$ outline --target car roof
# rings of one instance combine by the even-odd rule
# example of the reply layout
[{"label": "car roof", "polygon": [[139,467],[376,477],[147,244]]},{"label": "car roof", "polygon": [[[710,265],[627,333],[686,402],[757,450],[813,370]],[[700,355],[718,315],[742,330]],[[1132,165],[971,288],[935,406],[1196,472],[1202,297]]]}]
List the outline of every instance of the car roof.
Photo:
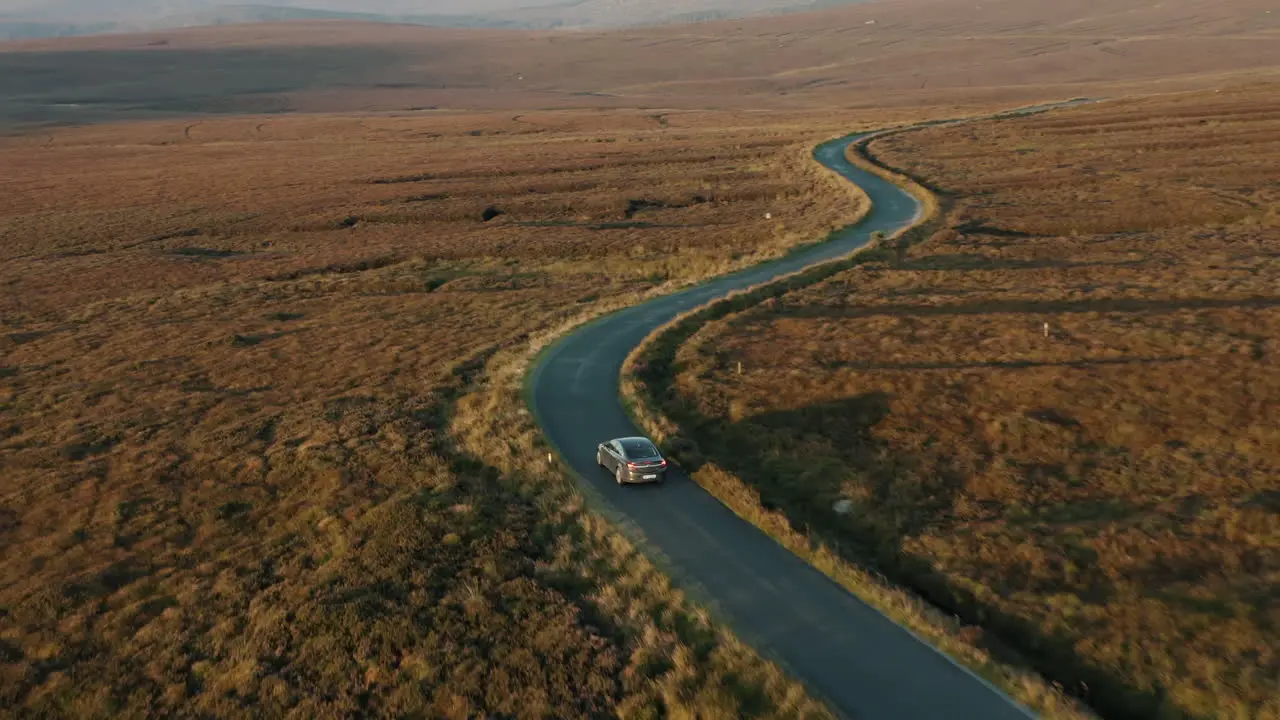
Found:
[{"label": "car roof", "polygon": [[615,441],[619,442],[628,441],[640,441],[647,442],[653,445],[652,441],[645,437],[639,436],[630,436],[628,437],[624,437],[616,438],[611,442]]}]

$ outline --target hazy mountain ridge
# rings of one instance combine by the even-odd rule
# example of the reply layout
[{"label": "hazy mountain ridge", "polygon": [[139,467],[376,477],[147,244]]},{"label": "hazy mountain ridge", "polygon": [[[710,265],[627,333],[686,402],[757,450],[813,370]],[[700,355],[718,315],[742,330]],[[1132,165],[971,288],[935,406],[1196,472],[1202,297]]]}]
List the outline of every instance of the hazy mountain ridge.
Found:
[{"label": "hazy mountain ridge", "polygon": [[459,27],[542,29],[565,27],[602,28],[704,21],[817,9],[872,0],[640,0],[628,2],[617,0],[571,0],[567,2],[530,4],[530,0],[494,0],[466,3],[436,0],[386,0],[358,3],[353,0],[279,0],[272,4],[239,4],[216,0],[132,0],[109,9],[88,0],[64,0],[31,8],[5,9],[13,3],[0,3],[0,39],[24,39],[118,32],[133,32],[193,26],[296,20],[354,20]]}]

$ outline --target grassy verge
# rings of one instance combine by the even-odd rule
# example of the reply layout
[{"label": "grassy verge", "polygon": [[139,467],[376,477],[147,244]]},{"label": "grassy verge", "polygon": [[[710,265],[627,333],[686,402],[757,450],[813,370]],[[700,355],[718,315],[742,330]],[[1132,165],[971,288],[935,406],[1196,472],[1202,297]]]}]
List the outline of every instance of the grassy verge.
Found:
[{"label": "grassy verge", "polygon": [[874,156],[938,187],[947,202],[947,226],[924,243],[759,304],[704,319],[659,348],[653,374],[634,366],[641,393],[679,444],[693,440],[694,477],[749,514],[774,513],[779,533],[814,539],[843,559],[879,572],[969,625],[965,639],[1011,665],[1034,668],[1109,718],[1280,718],[1274,591],[1279,570],[1274,412],[1280,388],[1274,357],[1280,332],[1274,169],[1278,152],[1275,87],[1128,99],[1052,115],[934,128],[875,141]]},{"label": "grassy verge", "polygon": [[728,471],[709,461],[699,447],[700,430],[693,416],[679,412],[680,402],[672,382],[677,351],[702,327],[762,303],[778,305],[788,293],[866,264],[895,260],[912,245],[923,241],[940,228],[945,202],[911,178],[883,166],[869,158],[866,139],[851,148],[850,160],[900,186],[919,199],[924,209],[920,222],[891,238],[884,238],[851,257],[807,269],[763,286],[741,292],[681,316],[654,333],[630,355],[623,369],[622,390],[624,401],[636,422],[657,440],[674,460],[692,472],[690,476],[733,510],[882,612],[1024,703],[1049,717],[1089,717],[1087,710],[1031,670],[1015,654],[1004,648],[983,647],[973,642],[973,631],[950,614],[944,613],[912,593],[894,586],[872,567],[851,562],[851,555],[837,541],[797,529],[784,513],[764,507],[758,492]]},{"label": "grassy verge", "polygon": [[[448,454],[466,468],[493,478],[507,491],[537,505],[553,533],[568,538],[577,550],[572,566],[582,582],[595,587],[587,596],[609,617],[620,618],[626,633],[642,641],[644,656],[695,660],[664,665],[666,672],[650,677],[650,693],[635,696],[636,706],[690,717],[827,717],[827,708],[788,676],[777,664],[763,659],[699,606],[698,587],[676,588],[662,571],[660,554],[634,543],[643,541],[605,501],[592,495],[589,488],[566,480],[573,472],[546,442],[527,406],[529,370],[558,337],[618,310],[731,271],[797,251],[797,245],[737,258],[730,266],[651,289],[642,294],[597,302],[576,316],[565,316],[562,325],[520,339],[492,355],[470,375],[450,414]],[[855,214],[835,220],[832,231],[861,219],[870,208],[864,193],[831,170],[813,163],[807,148],[801,158],[820,176],[813,180],[849,197]],[[716,692],[691,693],[693,688],[719,688]]]},{"label": "grassy verge", "polygon": [[564,539],[560,543],[574,558],[565,564],[587,588],[586,597],[623,629],[651,669],[644,687],[621,710],[623,717],[830,717],[829,711],[775,664],[765,659],[716,622],[686,591],[676,587],[655,563],[651,551],[636,546],[624,520],[611,513],[606,503],[583,493],[578,485],[567,480],[574,473],[549,447],[524,401],[526,373],[539,355],[564,333],[634,302],[622,302],[599,307],[496,353],[479,369],[466,392],[457,401],[449,427],[453,455],[467,465],[494,478],[505,490],[538,507],[548,531]]}]

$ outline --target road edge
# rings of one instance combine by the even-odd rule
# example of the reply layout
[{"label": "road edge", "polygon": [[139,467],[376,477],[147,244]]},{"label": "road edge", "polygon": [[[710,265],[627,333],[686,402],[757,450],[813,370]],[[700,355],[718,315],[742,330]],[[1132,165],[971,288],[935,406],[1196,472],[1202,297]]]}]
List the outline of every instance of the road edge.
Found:
[{"label": "road edge", "polygon": [[[653,437],[678,466],[682,455],[697,454],[696,441],[682,433],[681,428],[653,406],[637,374],[655,348],[674,334],[691,334],[705,324],[771,300],[872,261],[883,259],[898,246],[910,246],[925,240],[941,225],[949,203],[909,175],[878,163],[868,152],[868,145],[877,139],[936,126],[1002,118],[1046,111],[1036,107],[959,120],[929,122],[871,132],[849,143],[844,152],[847,161],[893,184],[917,200],[919,210],[911,225],[840,258],[821,262],[761,284],[741,290],[688,311],[657,328],[629,353],[620,374],[619,385],[623,408],[635,424]],[[756,527],[962,671],[1004,697],[1030,717],[1097,718],[1092,711],[1064,693],[1059,686],[1028,667],[996,660],[959,638],[960,622],[907,588],[891,582],[879,573],[862,568],[828,550],[822,542],[769,522],[759,512],[759,503],[753,509],[708,486],[703,488],[742,519]]]},{"label": "road edge", "polygon": [[[559,449],[546,435],[543,419],[532,399],[532,392],[549,358],[565,340],[584,327],[605,321],[612,316],[640,306],[649,300],[712,282],[723,274],[688,283],[658,288],[630,302],[585,313],[565,322],[557,329],[541,333],[524,355],[519,393],[539,432],[535,446],[546,453],[548,466],[570,480],[573,488],[584,503],[652,562],[673,584],[681,589],[725,631],[747,643],[761,657],[768,660],[805,688],[806,693],[824,704],[834,716],[842,715],[832,702],[800,677],[791,666],[754,639],[749,631],[734,627],[707,594],[698,580],[674,571],[670,562],[618,508],[591,487],[564,458]],[[1096,100],[1085,98],[1072,98],[1065,101],[1021,107],[992,114],[965,116],[834,135],[809,148],[807,156],[823,172],[858,189],[855,193],[867,197],[861,188],[814,158],[817,146],[845,138],[869,141],[874,137],[944,124],[954,124],[1041,112],[1056,108]],[[730,293],[701,307],[732,300],[759,287],[774,285],[830,265],[849,262],[846,256],[816,263],[801,270],[752,287]],[[801,243],[789,249],[782,257],[825,242],[838,231],[833,231],[810,243]],[[893,171],[875,166],[871,171],[897,184]],[[853,227],[864,221],[871,207],[869,202],[857,218],[841,228]],[[729,275],[778,260],[773,258],[725,272]],[[895,239],[916,228],[910,226],[894,235]],[[854,253],[863,253],[881,248],[863,248]],[[628,414],[633,412],[623,399],[623,404]],[[1093,717],[1074,714],[1062,717]],[[651,336],[659,333],[662,328],[656,328]]]}]

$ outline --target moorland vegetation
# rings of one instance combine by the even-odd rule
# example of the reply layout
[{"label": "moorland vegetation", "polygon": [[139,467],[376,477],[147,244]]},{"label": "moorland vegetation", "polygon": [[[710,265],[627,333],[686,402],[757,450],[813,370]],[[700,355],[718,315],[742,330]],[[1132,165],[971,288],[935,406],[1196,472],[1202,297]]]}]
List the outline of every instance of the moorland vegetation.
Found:
[{"label": "moorland vegetation", "polygon": [[944,209],[934,232],[911,247],[871,249],[852,268],[746,308],[730,303],[673,325],[633,358],[631,389],[646,420],[710,491],[794,545],[816,540],[851,566],[875,569],[968,621],[973,646],[1022,656],[1110,717],[1280,717],[1276,681],[1280,666],[1275,589],[1280,578],[1280,440],[1274,421],[1280,402],[1280,219],[1275,170],[1280,153],[1280,95],[1272,85],[1241,92],[1212,92],[1118,101],[1040,116],[920,130],[873,140],[865,153],[933,188]]},{"label": "moorland vegetation", "polygon": [[235,716],[390,714],[535,717],[718,715],[826,717],[825,707],[706,617],[583,502],[544,453],[516,394],[486,409],[496,363],[570,323],[651,293],[780,253],[858,215],[861,195],[809,161],[814,141],[847,130],[852,119],[776,116],[580,112],[503,115],[444,113],[425,118],[306,116],[106,125],[0,139],[1,178],[0,491],[0,703],[21,713],[87,716],[190,712]]}]

